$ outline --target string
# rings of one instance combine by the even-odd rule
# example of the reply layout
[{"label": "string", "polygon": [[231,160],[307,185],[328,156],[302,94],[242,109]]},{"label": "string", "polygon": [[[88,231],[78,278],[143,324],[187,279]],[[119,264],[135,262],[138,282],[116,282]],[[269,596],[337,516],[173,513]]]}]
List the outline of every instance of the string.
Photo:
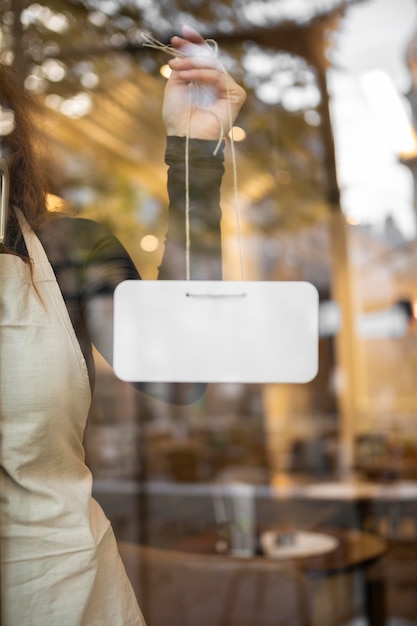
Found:
[{"label": "string", "polygon": [[190,198],[189,175],[189,165],[190,161],[189,156],[190,131],[191,119],[192,93],[193,86],[191,83],[189,86],[189,92],[187,118],[186,138],[185,143],[185,229],[186,275],[186,280],[190,280],[191,276],[190,261],[191,235],[190,222]]},{"label": "string", "polygon": [[[196,101],[198,105],[198,99],[199,87],[197,83],[190,83],[189,90],[189,94],[185,143],[185,243],[186,265],[186,279],[190,280],[191,273],[190,268],[190,252],[191,244],[190,221],[190,197],[189,164],[189,153],[191,118],[192,102],[192,90],[194,89],[196,93]],[[242,243],[240,212],[238,191],[237,168],[235,145],[233,134],[233,119],[230,98],[230,94],[229,77],[223,64],[219,63],[225,79],[228,109],[229,127],[230,129],[229,134],[231,150],[235,215],[237,227],[237,234],[239,250],[241,280],[245,280]],[[187,56],[186,54],[172,46],[162,43],[148,33],[141,33],[144,42],[143,46],[162,51],[171,56]],[[224,135],[224,128],[222,123],[218,116],[212,111],[208,111],[215,116],[219,124],[219,139],[213,152],[214,157],[220,148]],[[212,55],[218,59],[218,43],[213,39],[208,39],[204,42]]]},{"label": "string", "polygon": [[237,227],[237,236],[239,248],[240,271],[241,275],[241,281],[245,280],[245,276],[243,260],[242,238],[241,233],[240,210],[239,204],[237,172],[237,165],[235,149],[235,144],[233,134],[233,122],[230,101],[230,90],[227,75],[223,67],[225,75],[228,100],[228,109],[230,133],[231,158],[232,162],[233,186],[235,212]]},{"label": "string", "polygon": [[169,45],[163,43],[154,38],[153,36],[148,33],[142,32],[141,35],[144,41],[143,46],[152,48],[157,50],[162,51],[172,56],[179,56],[186,57],[185,53]]}]

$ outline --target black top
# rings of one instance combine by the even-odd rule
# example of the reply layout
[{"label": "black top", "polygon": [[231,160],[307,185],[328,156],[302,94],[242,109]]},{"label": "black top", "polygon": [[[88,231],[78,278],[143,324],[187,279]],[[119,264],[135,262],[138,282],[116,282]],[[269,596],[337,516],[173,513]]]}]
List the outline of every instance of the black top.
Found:
[{"label": "black top", "polygon": [[[128,253],[118,239],[101,224],[88,219],[71,217],[60,217],[50,221],[38,234],[53,268],[79,342],[86,360],[92,387],[94,379],[92,343],[110,364],[112,357],[111,351],[113,326],[112,311],[112,297],[117,284],[128,279],[140,279],[139,273]],[[219,204],[221,179],[223,174],[223,148],[214,156],[215,141],[190,140],[190,239],[191,243],[190,256],[191,279],[221,279],[220,208]],[[185,138],[168,137],[165,159],[168,166],[169,222],[163,258],[159,268],[158,279],[185,279]]]}]

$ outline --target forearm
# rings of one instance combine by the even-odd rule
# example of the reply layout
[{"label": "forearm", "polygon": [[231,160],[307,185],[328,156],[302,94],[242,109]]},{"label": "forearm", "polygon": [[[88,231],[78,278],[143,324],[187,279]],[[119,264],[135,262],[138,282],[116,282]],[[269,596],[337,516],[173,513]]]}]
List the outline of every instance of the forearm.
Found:
[{"label": "forearm", "polygon": [[[207,279],[220,280],[222,276],[221,263],[221,230],[220,187],[224,171],[223,158],[223,145],[214,156],[217,141],[211,141],[191,139],[189,145],[189,189],[190,278],[195,279]],[[186,275],[186,165],[185,157],[186,143],[185,137],[168,137],[166,155],[166,161],[168,168],[169,220],[164,254],[159,273],[159,279],[184,279]]]}]

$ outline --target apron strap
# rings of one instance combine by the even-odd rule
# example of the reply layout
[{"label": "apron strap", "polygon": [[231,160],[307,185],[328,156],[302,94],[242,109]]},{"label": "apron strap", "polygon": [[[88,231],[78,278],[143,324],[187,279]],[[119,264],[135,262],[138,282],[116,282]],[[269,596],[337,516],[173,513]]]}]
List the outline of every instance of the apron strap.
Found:
[{"label": "apron strap", "polygon": [[46,253],[40,241],[28,223],[22,212],[19,208],[15,207],[14,209],[22,232],[29,257],[33,260],[35,273],[34,275],[38,278],[44,280],[51,280],[56,281],[55,275]]}]

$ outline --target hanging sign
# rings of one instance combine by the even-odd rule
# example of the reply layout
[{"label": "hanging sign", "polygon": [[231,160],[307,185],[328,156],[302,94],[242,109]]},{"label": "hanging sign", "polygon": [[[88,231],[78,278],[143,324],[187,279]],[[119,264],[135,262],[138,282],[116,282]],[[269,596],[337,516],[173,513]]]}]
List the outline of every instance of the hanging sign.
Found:
[{"label": "hanging sign", "polygon": [[318,293],[314,286],[306,282],[220,281],[160,281],[132,280],[122,282],[116,289],[114,299],[114,371],[121,380],[132,382],[177,382],[306,383],[315,377],[318,367]]}]

